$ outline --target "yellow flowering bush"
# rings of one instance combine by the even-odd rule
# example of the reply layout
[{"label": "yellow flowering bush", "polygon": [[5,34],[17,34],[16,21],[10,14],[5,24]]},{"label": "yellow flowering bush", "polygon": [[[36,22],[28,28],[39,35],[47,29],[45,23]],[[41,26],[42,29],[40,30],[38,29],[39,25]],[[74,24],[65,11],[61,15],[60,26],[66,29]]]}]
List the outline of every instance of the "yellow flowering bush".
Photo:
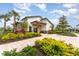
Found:
[{"label": "yellow flowering bush", "polygon": [[57,40],[50,38],[45,38],[41,40],[37,40],[35,43],[38,48],[42,50],[45,54],[45,55],[50,56],[64,56],[62,55],[69,56],[73,56],[75,51],[73,51],[75,50],[70,48],[73,48],[62,41]]},{"label": "yellow flowering bush", "polygon": [[18,39],[29,38],[41,35],[39,33],[31,32],[26,32],[25,34],[23,33],[16,33],[18,34],[12,33],[8,33],[4,35],[3,35],[1,39],[3,40],[1,41],[6,41],[10,39],[14,39],[14,40]]},{"label": "yellow flowering bush", "polygon": [[13,40],[17,39],[17,38],[16,34],[12,33],[9,33],[2,36],[2,41],[6,41],[10,39],[15,39]]}]

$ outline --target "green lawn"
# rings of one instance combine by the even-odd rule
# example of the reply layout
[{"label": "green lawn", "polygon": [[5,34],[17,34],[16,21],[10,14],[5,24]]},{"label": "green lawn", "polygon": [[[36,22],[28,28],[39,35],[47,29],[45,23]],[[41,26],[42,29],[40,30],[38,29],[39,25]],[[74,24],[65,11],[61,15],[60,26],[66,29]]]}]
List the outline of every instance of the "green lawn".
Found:
[{"label": "green lawn", "polygon": [[63,33],[58,33],[56,34],[67,36],[77,37],[77,35],[75,33],[71,32],[67,32]]},{"label": "green lawn", "polygon": [[68,32],[70,31],[66,32],[68,31],[64,32],[54,30],[52,31],[47,32],[50,34],[57,34],[66,36],[77,37],[77,35],[73,32]]}]

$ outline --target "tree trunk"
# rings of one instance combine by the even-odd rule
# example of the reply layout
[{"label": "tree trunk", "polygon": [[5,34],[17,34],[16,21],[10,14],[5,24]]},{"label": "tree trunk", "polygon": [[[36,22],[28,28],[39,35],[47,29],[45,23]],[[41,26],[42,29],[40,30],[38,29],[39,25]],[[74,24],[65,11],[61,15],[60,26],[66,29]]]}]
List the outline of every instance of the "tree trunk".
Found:
[{"label": "tree trunk", "polygon": [[16,16],[14,16],[14,20],[13,29],[14,33],[16,29]]},{"label": "tree trunk", "polygon": [[5,34],[6,30],[6,18],[4,18],[4,30],[3,30]]}]

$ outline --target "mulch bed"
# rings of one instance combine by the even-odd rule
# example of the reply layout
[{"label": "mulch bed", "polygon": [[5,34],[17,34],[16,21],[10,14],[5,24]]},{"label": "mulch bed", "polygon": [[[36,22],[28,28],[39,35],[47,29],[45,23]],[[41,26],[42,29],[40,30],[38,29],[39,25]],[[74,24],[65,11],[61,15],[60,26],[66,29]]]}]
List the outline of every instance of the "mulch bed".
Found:
[{"label": "mulch bed", "polygon": [[[10,43],[23,40],[30,39],[28,38],[25,38],[21,39],[17,39],[15,40],[11,39],[7,41],[2,41],[0,38],[0,45]],[[36,37],[40,37],[41,35],[40,36],[36,36]],[[33,38],[35,37],[30,37]]]}]

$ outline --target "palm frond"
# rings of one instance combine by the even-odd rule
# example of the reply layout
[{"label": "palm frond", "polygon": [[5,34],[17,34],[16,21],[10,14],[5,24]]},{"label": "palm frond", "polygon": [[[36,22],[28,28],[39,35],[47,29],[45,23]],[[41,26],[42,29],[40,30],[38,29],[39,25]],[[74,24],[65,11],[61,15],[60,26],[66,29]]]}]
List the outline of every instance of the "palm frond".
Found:
[{"label": "palm frond", "polygon": [[12,10],[12,14],[16,16],[20,16],[19,13],[14,10]]},{"label": "palm frond", "polygon": [[4,15],[0,15],[0,19],[4,18]]}]

